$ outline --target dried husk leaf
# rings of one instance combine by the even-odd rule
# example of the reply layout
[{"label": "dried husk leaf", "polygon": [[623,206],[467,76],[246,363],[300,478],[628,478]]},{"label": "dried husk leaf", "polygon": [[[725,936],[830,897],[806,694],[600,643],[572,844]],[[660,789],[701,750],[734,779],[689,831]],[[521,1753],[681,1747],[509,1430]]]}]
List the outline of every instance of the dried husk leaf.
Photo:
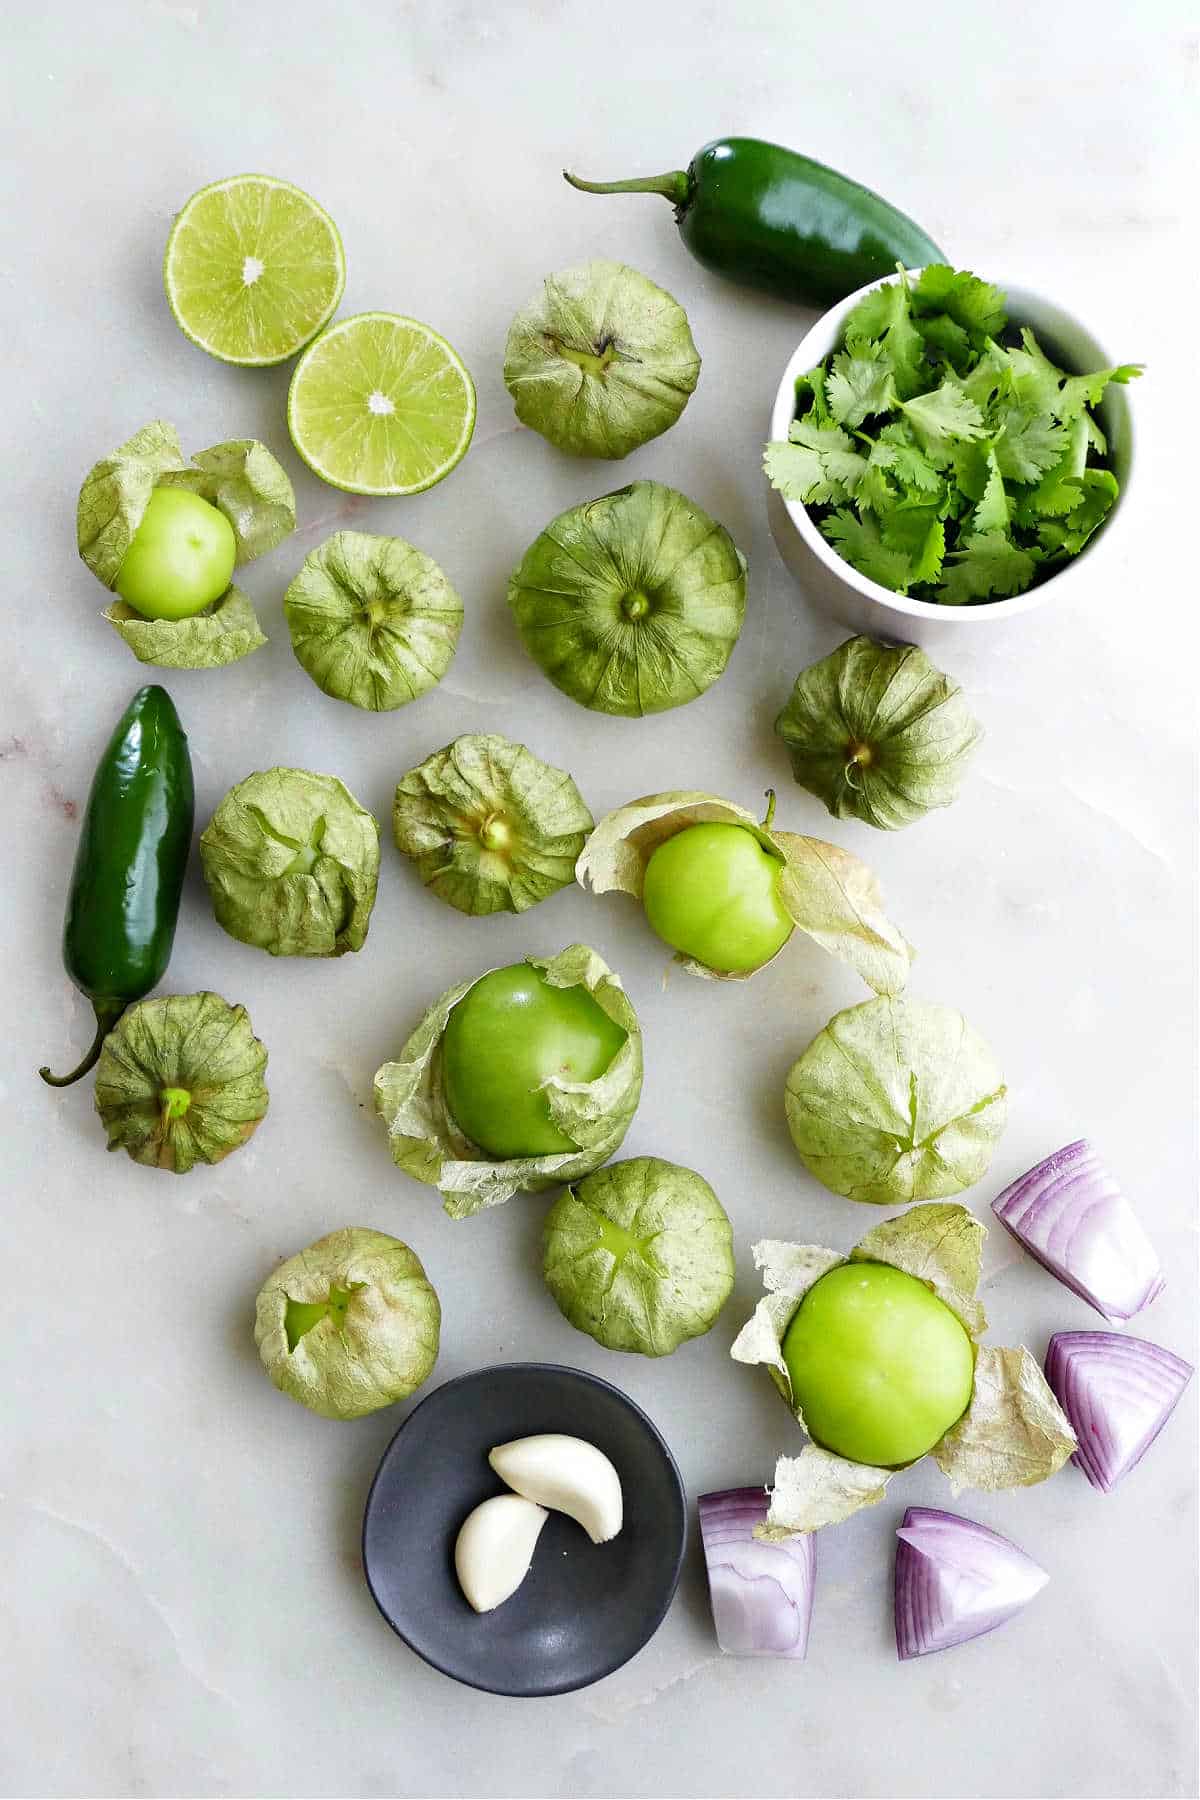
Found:
[{"label": "dried husk leaf", "polygon": [[[95,1105],[107,1132],[109,1150],[124,1149],[135,1162],[184,1175],[198,1162],[217,1163],[245,1143],[267,1111],[268,1095],[264,1077],[268,1053],[253,1033],[246,1010],[208,991],[186,996],[169,996],[141,1001],[128,1009],[105,1040],[97,1067]],[[164,1090],[181,1090],[190,1097],[185,1113],[176,1117],[164,1102]]]},{"label": "dried husk leaf", "polygon": [[[295,527],[295,500],[287,474],[266,446],[255,440],[230,441],[195,454],[190,467],[184,459],[177,432],[169,423],[159,420],[146,425],[110,455],[93,466],[80,491],[77,513],[77,538],[80,555],[104,586],[114,589],[122,561],[143,518],[151,494],[157,486],[182,486],[218,507],[234,529],[239,565],[278,545]],[[171,666],[208,666],[182,663]]]},{"label": "dried husk leaf", "polygon": [[586,707],[608,714],[637,717],[682,705],[704,693],[722,674],[741,630],[745,612],[746,562],[726,530],[686,495],[657,482],[640,481],[559,514],[530,546],[509,582],[508,599],[527,652],[559,690]]},{"label": "dried husk leaf", "polygon": [[1077,1439],[1033,1355],[1025,1348],[980,1347],[977,1356],[973,1397],[966,1413],[931,1452],[956,1494],[968,1487],[987,1491],[1033,1485],[1056,1473],[1077,1448]]},{"label": "dried husk leaf", "polygon": [[821,800],[835,817],[854,817],[881,829],[900,829],[955,800],[971,754],[983,735],[957,683],[941,672],[915,645],[883,646],[858,636],[798,675],[790,699],[776,720],[775,729],[787,748],[796,781]]},{"label": "dried husk leaf", "polygon": [[963,1206],[955,1203],[933,1202],[913,1207],[910,1211],[871,1229],[851,1252],[849,1260],[887,1263],[924,1282],[956,1314],[973,1341],[988,1328],[984,1309],[975,1297],[982,1271],[982,1250],[987,1229]]},{"label": "dried husk leaf", "polygon": [[570,883],[593,819],[569,773],[541,761],[528,747],[492,733],[463,735],[405,775],[396,787],[392,829],[397,848],[414,861],[423,882],[439,899],[467,914],[521,913]]},{"label": "dried husk leaf", "polygon": [[780,884],[781,900],[798,927],[826,951],[849,964],[872,991],[882,995],[898,995],[907,984],[913,953],[909,944],[883,911],[882,893],[874,873],[853,854],[820,840],[780,831],[771,834],[787,865]]},{"label": "dried husk leaf", "polygon": [[843,1255],[820,1246],[795,1244],[780,1240],[763,1240],[751,1246],[755,1265],[762,1273],[766,1293],[730,1348],[732,1359],[747,1365],[766,1365],[794,1416],[803,1427],[803,1420],[792,1393],[790,1376],[782,1354],[782,1340],[804,1293],[824,1274],[847,1260]]},{"label": "dried husk leaf", "polygon": [[218,922],[236,939],[282,956],[336,956],[363,948],[379,879],[379,827],[338,778],[305,770],[277,768],[247,776],[224,796],[200,839],[201,864]]},{"label": "dried husk leaf", "polygon": [[797,1457],[781,1457],[777,1461],[766,1521],[754,1529],[754,1537],[778,1543],[796,1535],[807,1534],[843,1521],[865,1507],[879,1503],[884,1498],[888,1482],[897,1471],[850,1462],[810,1442]]},{"label": "dried husk leaf", "polygon": [[221,667],[243,658],[267,642],[249,598],[235,585],[231,585],[220,599],[202,613],[178,620],[146,618],[122,601],[113,601],[102,613],[141,663],[167,668],[194,669]]},{"label": "dried husk leaf", "polygon": [[[882,895],[873,873],[859,859],[831,844],[768,828],[742,807],[702,791],[677,791],[645,796],[607,814],[598,822],[576,866],[576,878],[595,892],[622,891],[641,899],[645,869],[653,852],[670,837],[700,822],[728,823],[747,829],[766,850],[781,859],[780,898],[796,926],[830,954],[848,963],[876,992],[899,992],[906,984],[912,951],[882,910]],[[675,959],[689,972],[708,979],[740,981],[750,979],[759,969],[732,974],[716,971],[680,953]]]},{"label": "dried husk leaf", "polygon": [[[407,1398],[427,1379],[437,1359],[441,1316],[438,1298],[417,1255],[402,1241],[370,1228],[345,1228],[329,1234],[280,1264],[260,1289],[256,1303],[255,1339],[263,1364],[276,1387],[316,1413],[332,1419],[354,1419]],[[328,1315],[305,1332],[290,1350],[285,1324],[288,1300],[314,1305],[328,1300],[331,1286],[350,1294],[341,1322]]]},{"label": "dried husk leaf", "polygon": [[295,655],[315,684],[330,697],[373,711],[394,710],[422,696],[443,678],[454,656],[463,622],[462,602],[435,561],[402,538],[340,530],[310,553],[284,596],[284,609]]},{"label": "dried husk leaf", "polygon": [[616,1152],[628,1129],[640,1098],[642,1075],[641,1033],[637,1018],[616,974],[587,945],[572,945],[552,958],[526,958],[553,986],[585,986],[605,1014],[626,1032],[626,1040],[605,1072],[593,1082],[568,1083],[552,1077],[545,1092],[554,1125],[580,1147],[578,1151],[515,1159],[490,1159],[459,1131],[446,1105],[440,1045],[451,1010],[479,977],[450,988],[433,1003],[395,1061],[383,1065],[375,1076],[375,1105],[388,1130],[392,1158],[407,1174],[440,1190],[447,1214],[460,1219],[507,1201],[518,1191],[544,1191],[591,1173]]},{"label": "dried husk leaf", "polygon": [[290,479],[274,455],[258,440],[232,440],[193,454],[192,467],[163,473],[158,485],[186,488],[220,509],[234,530],[239,566],[273,550],[294,531],[296,520],[295,496]]},{"label": "dried husk leaf", "polygon": [[147,506],[151,494],[165,472],[182,470],[186,466],[177,432],[171,424],[158,419],[145,425],[111,454],[95,464],[81,487],[77,509],[77,540],[80,555],[94,575],[110,590],[114,587],[118,571]]},{"label": "dried husk leaf", "polygon": [[855,1200],[882,1205],[950,1197],[982,1178],[1006,1120],[1006,1090],[991,1050],[958,1013],[944,1006],[888,996],[845,1010],[832,1018],[789,1071],[784,1099],[790,1133],[803,1163],[829,1190]]},{"label": "dried husk leaf", "polygon": [[735,1270],[730,1221],[710,1185],[697,1172],[655,1157],[641,1157],[603,1167],[561,1194],[548,1212],[543,1231],[543,1276],[566,1320],[610,1350],[656,1356],[671,1354],[681,1343],[710,1331],[732,1288]]},{"label": "dried husk leaf", "polygon": [[597,259],[546,277],[541,291],[515,317],[508,333],[503,372],[518,419],[570,454],[617,459],[665,431],[677,420],[697,383],[700,362],[684,310],[672,296],[641,273],[619,262]]}]

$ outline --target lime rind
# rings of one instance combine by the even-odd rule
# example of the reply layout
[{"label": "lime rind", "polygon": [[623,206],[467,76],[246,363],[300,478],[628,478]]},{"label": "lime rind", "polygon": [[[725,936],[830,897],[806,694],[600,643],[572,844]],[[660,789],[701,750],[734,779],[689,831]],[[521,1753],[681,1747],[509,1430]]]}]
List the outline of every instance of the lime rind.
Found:
[{"label": "lime rind", "polygon": [[377,497],[416,494],[433,486],[456,467],[470,446],[476,415],[476,393],[470,373],[454,348],[429,326],[406,316],[379,311],[353,315],[329,327],[306,349],[293,374],[288,397],[288,428],[296,450],[316,476],[344,491]]},{"label": "lime rind", "polygon": [[263,175],[237,175],[199,189],[178,213],[168,238],[163,261],[163,286],[176,323],[190,341],[221,361],[242,366],[269,366],[288,360],[313,339],[335,314],[345,286],[345,251],[335,222],[315,200],[291,183]]}]

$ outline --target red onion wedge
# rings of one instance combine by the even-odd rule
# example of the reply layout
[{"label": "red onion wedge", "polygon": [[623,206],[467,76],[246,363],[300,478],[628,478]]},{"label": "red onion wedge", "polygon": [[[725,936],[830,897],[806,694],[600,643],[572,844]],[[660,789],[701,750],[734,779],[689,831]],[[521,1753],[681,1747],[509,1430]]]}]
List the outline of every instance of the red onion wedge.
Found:
[{"label": "red onion wedge", "polygon": [[1104,1331],[1080,1331],[1055,1334],[1050,1341],[1045,1366],[1046,1379],[1066,1413],[1079,1441],[1073,1458],[1095,1488],[1107,1493],[1138,1464],[1167,1422],[1195,1370],[1187,1362],[1163,1348],[1137,1338]]},{"label": "red onion wedge", "polygon": [[897,1532],[894,1603],[897,1656],[902,1661],[949,1648],[996,1629],[1017,1613],[1046,1585],[1050,1577],[1029,1556],[996,1532],[960,1516],[935,1509],[909,1507]]},{"label": "red onion wedge", "polygon": [[769,1496],[763,1487],[747,1487],[702,1495],[697,1502],[717,1640],[723,1652],[737,1656],[768,1656],[803,1660],[807,1651],[815,1582],[815,1534],[797,1535],[783,1542],[767,1542],[754,1537],[754,1528],[766,1520]]},{"label": "red onion wedge", "polygon": [[1165,1285],[1158,1258],[1128,1202],[1089,1144],[1081,1139],[1060,1149],[1005,1189],[991,1205],[996,1217],[1036,1260],[1106,1318],[1126,1321],[1155,1299]]}]

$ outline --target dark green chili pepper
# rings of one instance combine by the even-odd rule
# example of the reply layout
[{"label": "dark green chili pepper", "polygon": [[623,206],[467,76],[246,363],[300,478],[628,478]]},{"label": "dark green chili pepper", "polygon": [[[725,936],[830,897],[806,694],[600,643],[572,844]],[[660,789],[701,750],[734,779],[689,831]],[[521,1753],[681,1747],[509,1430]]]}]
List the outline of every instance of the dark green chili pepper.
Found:
[{"label": "dark green chili pepper", "polygon": [[589,193],[650,192],[672,201],[680,234],[691,253],[712,271],[794,302],[825,308],[868,283],[894,273],[897,262],[908,268],[946,261],[942,252],[919,226],[876,194],[822,164],[780,146],[749,138],[733,137],[712,141],[699,151],[687,168],[654,177],[604,183],[587,182],[563,171],[570,185]]},{"label": "dark green chili pepper", "polygon": [[96,1064],[105,1037],[129,1004],[147,994],[161,979],[170,957],[193,826],[193,779],[186,735],[169,695],[157,685],[140,688],[121,717],[96,769],[82,825],[68,898],[62,957],[71,982],[92,1002],[97,1024],[96,1039],[79,1067],[60,1078],[44,1067],[38,1072],[50,1085],[63,1087],[79,1079]]}]

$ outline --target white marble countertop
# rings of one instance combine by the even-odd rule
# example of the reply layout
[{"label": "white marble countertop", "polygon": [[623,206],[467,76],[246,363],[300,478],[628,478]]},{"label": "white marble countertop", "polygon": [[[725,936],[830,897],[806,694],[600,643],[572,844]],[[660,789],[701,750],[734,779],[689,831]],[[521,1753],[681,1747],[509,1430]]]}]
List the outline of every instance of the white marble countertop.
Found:
[{"label": "white marble countertop", "polygon": [[[519,5],[118,0],[10,15],[2,75],[9,616],[0,734],[7,877],[3,1073],[6,1253],[0,1575],[7,1651],[0,1691],[0,1787],[6,1795],[1153,1796],[1195,1793],[1195,1394],[1127,1484],[1103,1498],[1072,1468],[1040,1490],[961,1501],[1046,1564],[1050,1588],[1007,1630],[942,1657],[898,1667],[890,1640],[891,1535],[905,1504],[950,1498],[931,1464],[897,1481],[885,1503],[825,1535],[808,1663],[737,1663],[717,1654],[695,1542],[669,1619],[640,1657],[594,1689],[531,1706],[468,1692],[415,1659],[378,1617],[359,1570],[358,1533],[369,1478],[404,1409],[337,1426],[286,1402],[261,1375],[251,1336],[252,1296],[276,1258],[349,1221],[409,1238],[443,1295],[441,1379],[500,1358],[564,1360],[613,1378],[649,1410],[676,1450],[690,1493],[764,1478],[797,1441],[768,1383],[731,1365],[727,1348],[756,1296],[750,1242],[789,1235],[849,1247],[876,1218],[818,1188],[792,1154],[780,1103],[786,1067],[830,1013],[861,995],[853,977],[813,947],[746,988],[664,977],[664,958],[630,903],[567,892],[520,920],[471,921],[434,902],[388,843],[366,951],[331,963],[277,962],[222,935],[192,868],[169,982],[176,992],[209,985],[244,1003],[270,1051],[270,1117],[244,1154],[178,1181],[106,1155],[87,1085],[55,1095],[33,1073],[85,1045],[89,1011],[61,974],[57,937],[80,811],[96,755],[142,672],[98,615],[104,597],[74,556],[73,505],[88,465],[151,416],[175,420],[189,448],[244,434],[266,439],[297,480],[300,534],[245,574],[272,641],[232,669],[166,677],[192,738],[200,823],[233,780],[279,761],[335,772],[386,822],[397,776],[461,730],[500,730],[571,768],[596,814],[650,787],[700,785],[749,803],[780,782],[782,823],[837,839],[870,860],[919,955],[914,992],[957,1005],[997,1048],[1012,1090],[1011,1123],[972,1207],[1058,1144],[1090,1134],[1136,1204],[1167,1265],[1169,1288],[1134,1329],[1195,1359],[1193,984],[1195,581],[1186,528],[1192,452],[1179,349],[1195,332],[1185,288],[1198,40],[1181,3],[1098,12],[1080,1],[983,13],[939,0],[909,10],[865,0],[843,17],[761,0],[737,7],[530,0]],[[588,201],[558,179],[564,161],[600,176],[670,167],[730,129],[793,143],[888,192],[969,267],[1058,296],[1117,357],[1150,364],[1134,401],[1139,461],[1125,521],[1065,603],[943,661],[965,686],[989,736],[957,806],[895,836],[835,824],[791,782],[770,726],[797,670],[841,639],[782,570],[767,530],[758,452],[778,374],[813,315],[726,286],[690,261],[659,201]],[[647,1085],[626,1149],[699,1164],[735,1220],[738,1290],[712,1334],[658,1364],[611,1356],[565,1325],[537,1276],[542,1201],[524,1199],[463,1225],[393,1167],[370,1104],[372,1075],[439,989],[483,966],[586,937],[622,972],[647,1029]],[[240,372],[207,359],[180,336],[163,302],[158,265],[172,211],[201,183],[245,167],[283,174],[314,193],[340,222],[350,267],[343,312],[385,307],[428,319],[460,348],[480,389],[475,446],[451,480],[411,501],[354,502],[311,479],[289,447],[282,411],[289,371]],[[725,678],[703,702],[641,723],[593,716],[553,691],[521,653],[503,601],[507,571],[553,513],[635,475],[676,483],[727,524],[751,561],[748,624]],[[499,370],[507,320],[548,270],[594,254],[628,259],[684,301],[705,361],[699,388],[678,428],[615,467],[569,461],[514,424]],[[303,552],[349,521],[408,536],[443,563],[468,607],[461,651],[440,689],[406,711],[370,717],[319,696],[292,658],[278,602]],[[994,1231],[985,1269],[993,1338],[1043,1348],[1052,1330],[1102,1322]]]}]

